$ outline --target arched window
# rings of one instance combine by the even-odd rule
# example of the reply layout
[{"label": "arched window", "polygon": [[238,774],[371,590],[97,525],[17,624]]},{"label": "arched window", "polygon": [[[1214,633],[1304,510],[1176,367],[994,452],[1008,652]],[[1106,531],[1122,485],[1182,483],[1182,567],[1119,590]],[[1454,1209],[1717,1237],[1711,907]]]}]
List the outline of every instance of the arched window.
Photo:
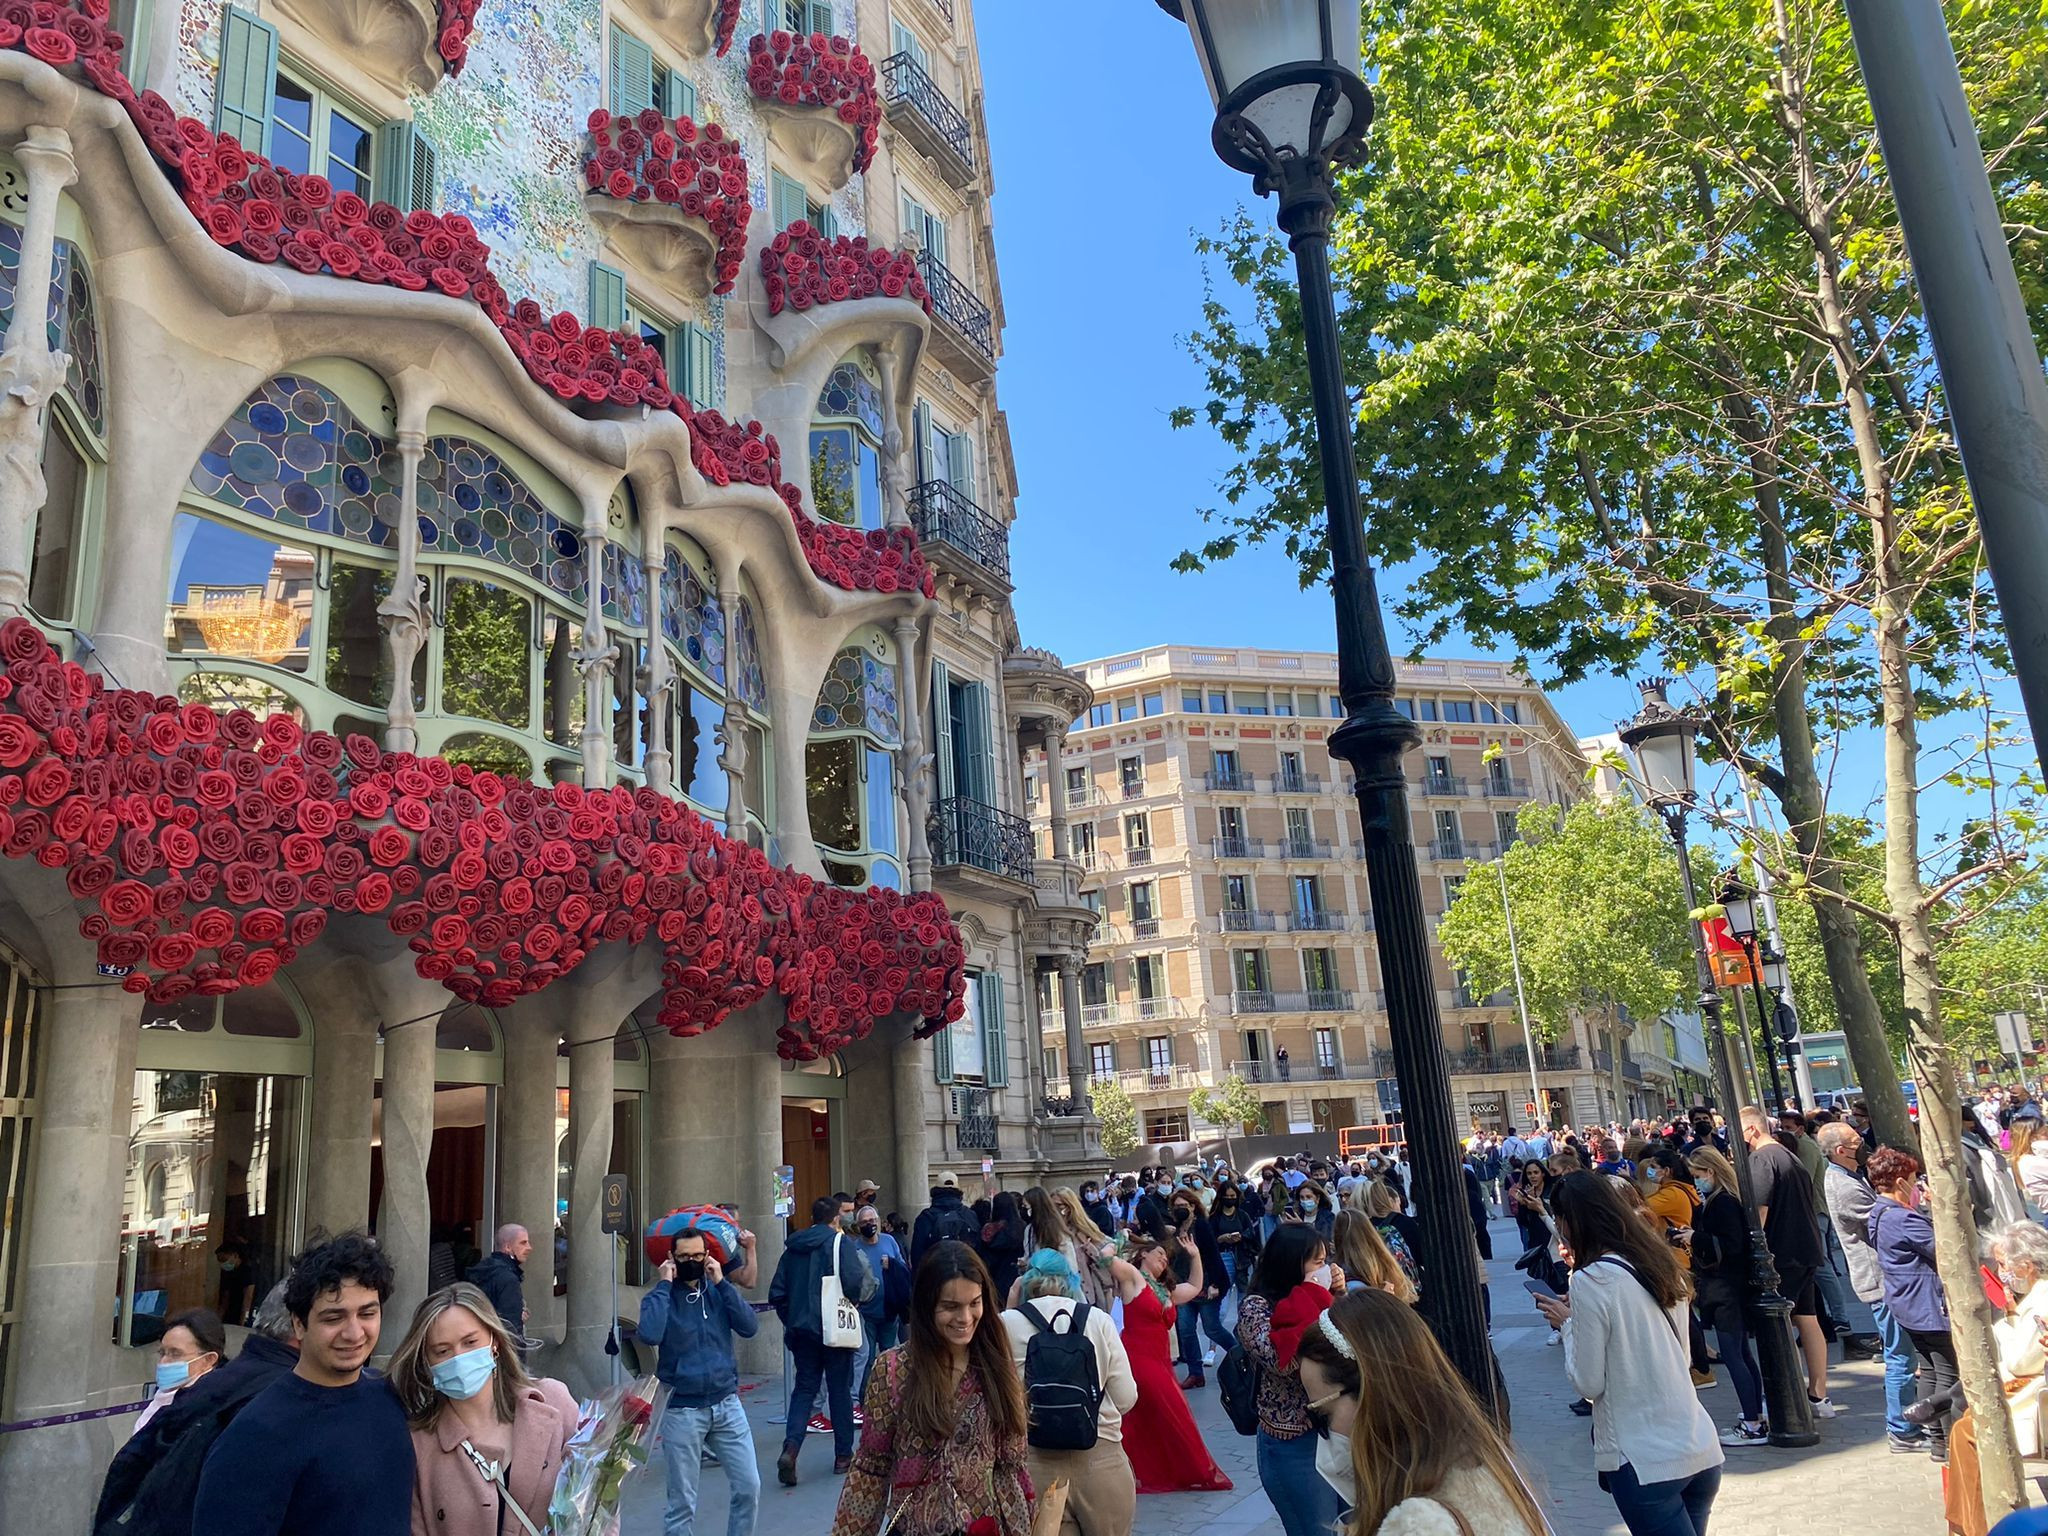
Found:
[{"label": "arched window", "polygon": [[817,400],[810,440],[813,505],[819,518],[865,529],[879,529],[885,521],[881,480],[881,451],[886,438],[886,418],[879,371],[869,351],[862,349],[844,359],[834,370]]},{"label": "arched window", "polygon": [[[88,265],[80,245],[61,236],[54,241],[46,335],[51,348],[69,354],[66,378],[47,417],[42,462],[46,485],[45,503],[38,513],[30,561],[28,605],[35,614],[58,625],[75,621],[81,554],[89,509],[100,479],[99,466],[105,462],[105,397],[97,307]],[[22,229],[0,217],[0,328],[11,322],[20,257]],[[68,219],[73,213],[67,204],[62,213]]]},{"label": "arched window", "polygon": [[[354,364],[329,363],[265,381],[201,452],[174,527],[166,621],[167,651],[189,666],[180,691],[215,703],[263,701],[297,709],[310,725],[378,734],[394,687],[381,607],[392,594],[402,496],[400,460],[392,443],[370,422],[390,409],[381,381]],[[579,766],[585,692],[573,662],[586,592],[586,552],[580,525],[563,516],[570,495],[512,450],[468,428],[435,432],[425,443],[417,486],[421,588],[432,622],[409,681],[423,750],[518,777],[571,775]],[[608,547],[606,604],[636,659],[633,624],[644,626],[644,578],[636,558],[612,559]],[[626,765],[637,763],[636,667],[626,666],[625,700]]]},{"label": "arched window", "polygon": [[752,598],[744,589],[738,603],[736,632],[732,638],[732,675],[729,687],[748,710],[748,750],[744,779],[745,801],[751,825],[765,835],[773,820],[773,794],[774,776],[770,769],[773,735],[765,676],[755,617],[756,607]]},{"label": "arched window", "polygon": [[812,833],[833,883],[850,886],[879,885],[902,888],[897,818],[896,751],[901,742],[898,668],[894,646],[879,630],[865,629],[837,654],[828,670],[815,705],[806,750],[807,791]]},{"label": "arched window", "polygon": [[728,799],[727,784],[719,762],[718,732],[725,718],[728,674],[725,620],[711,564],[679,535],[670,533],[666,541],[659,603],[662,634],[675,675],[675,695],[670,716],[675,785],[705,815],[722,821]]}]

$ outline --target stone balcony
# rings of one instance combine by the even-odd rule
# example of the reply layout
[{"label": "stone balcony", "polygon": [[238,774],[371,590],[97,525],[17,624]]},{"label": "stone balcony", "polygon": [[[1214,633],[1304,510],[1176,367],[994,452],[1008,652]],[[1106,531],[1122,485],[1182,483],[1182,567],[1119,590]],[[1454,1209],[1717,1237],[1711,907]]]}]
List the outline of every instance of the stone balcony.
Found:
[{"label": "stone balcony", "polygon": [[584,172],[586,213],[630,264],[665,287],[672,296],[693,305],[710,293],[729,291],[740,270],[752,211],[747,192],[747,168],[741,146],[715,125],[701,130],[689,117],[669,121],[651,110],[636,117],[606,120],[594,116],[585,142]]},{"label": "stone balcony", "polygon": [[752,37],[748,47],[747,80],[772,142],[813,189],[835,192],[872,163],[882,115],[874,65],[845,37],[798,36],[781,31]]},{"label": "stone balcony", "polygon": [[428,95],[437,86],[449,66],[438,48],[442,24],[440,0],[277,0],[274,11],[330,45],[372,81],[401,95]]},{"label": "stone balcony", "polygon": [[739,0],[636,0],[637,9],[661,30],[662,35],[689,53],[700,54],[714,51],[722,55],[729,46],[743,7]]}]

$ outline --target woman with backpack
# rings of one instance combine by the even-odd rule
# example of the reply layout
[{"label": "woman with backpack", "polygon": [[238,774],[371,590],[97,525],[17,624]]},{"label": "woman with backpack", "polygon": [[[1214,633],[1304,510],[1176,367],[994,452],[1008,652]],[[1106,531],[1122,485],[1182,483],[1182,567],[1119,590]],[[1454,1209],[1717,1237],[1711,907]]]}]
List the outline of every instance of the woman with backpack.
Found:
[{"label": "woman with backpack", "polygon": [[1083,1536],[1130,1536],[1135,1515],[1136,1481],[1123,1445],[1122,1420],[1138,1401],[1138,1388],[1124,1344],[1108,1313],[1078,1298],[1078,1279],[1060,1252],[1040,1248],[1021,1272],[1019,1304],[1001,1314],[1014,1358],[1022,1373],[1030,1423],[1027,1464],[1035,1488],[1043,1490],[1054,1480],[1066,1480],[1069,1489],[1062,1532],[1070,1528]]},{"label": "woman with backpack", "polygon": [[1027,1408],[988,1270],[969,1246],[949,1239],[933,1246],[916,1268],[905,1344],[882,1355],[873,1368],[864,1404],[866,1423],[837,1507],[832,1536],[954,1536],[988,1520],[998,1536],[1030,1536],[1032,1491],[1026,1466]]},{"label": "woman with backpack", "polygon": [[1345,1275],[1329,1263],[1324,1241],[1311,1224],[1293,1223],[1278,1227],[1265,1246],[1241,1304],[1237,1336],[1245,1355],[1256,1367],[1257,1439],[1256,1460],[1262,1487],[1278,1513],[1287,1536],[1327,1536],[1342,1513],[1336,1490],[1316,1473],[1317,1440],[1310,1417],[1309,1402],[1296,1370],[1291,1348],[1284,1364],[1276,1347],[1275,1330],[1291,1311],[1312,1317],[1328,1306],[1331,1293],[1345,1290]]},{"label": "woman with backpack", "polygon": [[1015,1192],[1003,1191],[994,1196],[989,1214],[984,1220],[976,1247],[994,1282],[998,1297],[1006,1297],[1021,1265],[1025,1253],[1026,1223],[1024,1208]]},{"label": "woman with backpack", "polygon": [[1172,1368],[1171,1346],[1176,1308],[1194,1303],[1205,1285],[1200,1257],[1190,1237],[1179,1241],[1188,1266],[1188,1278],[1175,1285],[1167,1247],[1149,1235],[1134,1232],[1128,1240],[1127,1259],[1112,1263],[1112,1280],[1124,1305],[1122,1336],[1138,1388],[1138,1401],[1128,1415],[1129,1431],[1124,1443],[1141,1494],[1230,1489],[1233,1483],[1216,1465],[1198,1431]]}]

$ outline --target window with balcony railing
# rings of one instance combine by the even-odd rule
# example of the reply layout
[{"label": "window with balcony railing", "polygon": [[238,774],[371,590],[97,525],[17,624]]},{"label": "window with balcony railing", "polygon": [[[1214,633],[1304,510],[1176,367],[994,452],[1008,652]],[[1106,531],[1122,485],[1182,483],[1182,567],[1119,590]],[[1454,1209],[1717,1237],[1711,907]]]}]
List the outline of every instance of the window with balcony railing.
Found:
[{"label": "window with balcony railing", "polygon": [[921,541],[953,549],[1007,584],[1011,573],[1007,527],[987,513],[955,485],[943,480],[924,480],[910,489],[908,500],[909,518]]},{"label": "window with balcony railing", "polygon": [[994,322],[992,312],[963,280],[957,276],[931,250],[920,250],[915,259],[932,297],[932,316],[953,332],[965,351],[987,367],[994,366]]},{"label": "window with balcony railing", "polygon": [[957,796],[938,802],[932,813],[932,849],[935,868],[966,866],[1028,882],[1034,878],[1034,848],[1029,822],[978,800]]},{"label": "window with balcony railing", "polygon": [[884,104],[892,121],[918,142],[920,148],[955,174],[955,179],[969,179],[976,173],[973,133],[966,115],[941,89],[914,50],[905,49],[888,56],[881,65]]}]

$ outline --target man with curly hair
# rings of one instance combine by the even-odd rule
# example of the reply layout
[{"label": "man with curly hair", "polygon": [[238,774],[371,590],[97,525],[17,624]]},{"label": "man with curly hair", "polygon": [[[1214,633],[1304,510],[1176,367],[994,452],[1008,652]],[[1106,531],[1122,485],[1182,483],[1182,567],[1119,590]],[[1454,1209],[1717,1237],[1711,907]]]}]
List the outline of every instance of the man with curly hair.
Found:
[{"label": "man with curly hair", "polygon": [[394,1287],[393,1265],[373,1239],[356,1231],[314,1244],[296,1259],[285,1287],[285,1302],[299,1346],[297,1366],[255,1397],[222,1434],[201,1475],[192,1528],[212,1536],[410,1536],[415,1465],[404,1409],[386,1379],[363,1372],[379,1342],[383,1307]]}]

